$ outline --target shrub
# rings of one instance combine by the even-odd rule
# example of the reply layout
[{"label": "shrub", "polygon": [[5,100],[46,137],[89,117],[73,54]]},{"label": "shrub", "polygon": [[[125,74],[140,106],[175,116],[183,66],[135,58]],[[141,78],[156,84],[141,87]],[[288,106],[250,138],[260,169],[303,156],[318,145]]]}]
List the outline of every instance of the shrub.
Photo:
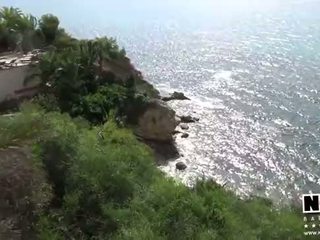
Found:
[{"label": "shrub", "polygon": [[73,159],[76,152],[76,146],[78,142],[78,134],[79,130],[74,122],[71,121],[69,115],[62,115],[55,113],[51,113],[47,115],[47,124],[49,131],[47,135],[43,137],[39,143],[39,149],[38,156],[43,162],[44,166],[47,170],[48,174],[50,180],[53,185],[56,196],[57,202],[60,202],[63,197],[65,191],[66,177],[68,173],[68,169],[72,164]]},{"label": "shrub", "polygon": [[[62,149],[54,151],[56,157],[59,152],[58,161],[54,161],[55,166],[44,164],[50,175],[55,176],[62,181],[55,180],[56,183],[64,183],[63,202],[63,217],[65,225],[76,229],[66,228],[76,234],[79,232],[83,235],[92,237],[101,234],[105,236],[109,235],[118,229],[119,225],[117,218],[123,218],[130,212],[125,209],[136,191],[142,186],[150,182],[155,171],[150,151],[144,146],[136,140],[134,136],[127,129],[118,129],[115,123],[111,121],[106,124],[102,130],[97,128],[83,132],[79,137],[79,141],[76,145],[76,153],[71,153],[69,149]],[[62,172],[57,171],[56,166],[64,166],[64,163],[69,163],[66,167],[58,168],[65,170]],[[71,160],[69,159],[59,162],[69,155],[73,156]],[[60,139],[55,139],[56,144],[63,145]],[[47,158],[42,154],[42,159],[47,163]],[[68,141],[77,142],[73,139],[68,139]],[[54,170],[54,175],[49,173]],[[136,170],[131,172],[132,168]],[[70,129],[69,125],[66,129]]]},{"label": "shrub", "polygon": [[21,145],[27,141],[33,140],[40,136],[44,131],[46,125],[42,121],[44,114],[38,107],[30,104],[26,104],[22,106],[20,113],[5,115],[0,117],[0,148],[4,148],[13,145]]}]

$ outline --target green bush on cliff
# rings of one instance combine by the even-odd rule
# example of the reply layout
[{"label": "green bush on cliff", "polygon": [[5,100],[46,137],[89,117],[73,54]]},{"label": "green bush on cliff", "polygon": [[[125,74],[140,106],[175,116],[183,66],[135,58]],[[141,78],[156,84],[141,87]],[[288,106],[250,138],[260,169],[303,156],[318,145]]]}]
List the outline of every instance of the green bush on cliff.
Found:
[{"label": "green bush on cliff", "polygon": [[17,145],[22,144],[26,141],[31,141],[29,140],[34,139],[40,135],[45,128],[44,122],[42,120],[44,112],[38,110],[40,108],[33,105],[28,104],[21,107],[21,112],[16,114],[10,115],[0,115],[0,149],[13,145]]},{"label": "green bush on cliff", "polygon": [[[40,87],[42,98],[48,95],[48,101],[52,102],[52,96],[56,100],[58,108],[63,112],[68,112],[72,117],[81,116],[96,124],[105,122],[108,118],[108,114],[111,110],[115,110],[118,117],[125,117],[126,109],[131,106],[143,103],[143,97],[136,92],[135,79],[130,74],[123,79],[119,78],[115,75],[114,71],[119,71],[119,74],[128,74],[128,69],[121,68],[132,68],[125,58],[125,52],[119,48],[114,39],[103,38],[93,40],[83,40],[72,46],[59,51],[51,51],[43,55],[37,68],[36,73],[30,79],[36,76],[40,78]],[[105,61],[117,70],[109,71],[105,70]],[[118,65],[117,61],[122,63]]]}]

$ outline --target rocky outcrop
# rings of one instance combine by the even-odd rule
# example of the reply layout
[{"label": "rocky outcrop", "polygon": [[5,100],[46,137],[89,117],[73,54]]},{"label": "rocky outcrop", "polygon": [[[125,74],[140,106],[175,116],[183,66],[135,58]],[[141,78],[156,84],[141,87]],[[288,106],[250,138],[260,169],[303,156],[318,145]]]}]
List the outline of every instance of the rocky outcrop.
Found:
[{"label": "rocky outcrop", "polygon": [[142,113],[138,118],[137,122],[137,126],[134,130],[135,134],[144,139],[157,141],[160,142],[173,142],[173,135],[177,124],[175,116],[175,111],[173,110],[166,104],[162,101],[158,100],[152,100],[144,107],[144,111]]},{"label": "rocky outcrop", "polygon": [[121,84],[125,84],[129,79],[133,80],[136,87],[137,92],[148,95],[150,98],[154,98],[159,99],[160,95],[159,90],[155,89],[153,85],[146,81],[144,79],[141,72],[137,70],[131,62],[129,58],[125,57],[117,59],[104,60],[100,63],[96,62],[95,66],[96,66],[101,75],[108,77],[114,81]]},{"label": "rocky outcrop", "polygon": [[190,127],[186,124],[181,124],[180,127],[182,130],[188,130],[189,128]]},{"label": "rocky outcrop", "polygon": [[156,164],[160,166],[161,165],[167,165],[168,161],[173,161],[177,159],[181,156],[174,142],[170,142],[166,143],[167,142],[161,142],[150,140],[142,140],[142,142],[143,142],[150,147],[153,152],[155,160],[156,160]]},{"label": "rocky outcrop", "polygon": [[171,96],[165,97],[162,98],[163,101],[179,100],[190,100],[189,98],[184,95],[185,94],[181,92],[177,92],[175,91]]}]

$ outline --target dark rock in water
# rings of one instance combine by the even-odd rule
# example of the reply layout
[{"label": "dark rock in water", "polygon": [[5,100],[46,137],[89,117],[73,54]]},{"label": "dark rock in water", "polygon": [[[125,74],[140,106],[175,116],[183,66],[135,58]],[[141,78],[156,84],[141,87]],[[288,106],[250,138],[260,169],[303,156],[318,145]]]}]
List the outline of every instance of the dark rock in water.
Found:
[{"label": "dark rock in water", "polygon": [[183,133],[181,136],[181,138],[188,138],[189,136],[189,134],[187,133]]},{"label": "dark rock in water", "polygon": [[180,127],[180,128],[184,130],[188,130],[189,128],[189,126],[185,124],[181,124]]},{"label": "dark rock in water", "polygon": [[188,167],[187,166],[186,164],[182,162],[178,162],[177,164],[176,162],[176,169],[181,170],[179,171],[184,170]]},{"label": "dark rock in water", "polygon": [[175,135],[181,133],[181,131],[177,130],[176,129],[173,133],[173,135]]},{"label": "dark rock in water", "polygon": [[199,121],[199,118],[193,117],[189,115],[187,116],[180,116],[181,122],[184,123],[193,123]]},{"label": "dark rock in water", "polygon": [[190,100],[189,98],[184,95],[184,93],[180,92],[174,92],[171,96],[167,97],[163,97],[162,100],[164,101],[179,100]]},{"label": "dark rock in water", "polygon": [[169,143],[153,141],[149,140],[142,139],[142,143],[143,142],[150,147],[153,152],[154,156],[156,160],[157,165],[165,165],[169,162],[167,161],[173,161],[179,158],[180,156],[179,152],[174,142]]}]

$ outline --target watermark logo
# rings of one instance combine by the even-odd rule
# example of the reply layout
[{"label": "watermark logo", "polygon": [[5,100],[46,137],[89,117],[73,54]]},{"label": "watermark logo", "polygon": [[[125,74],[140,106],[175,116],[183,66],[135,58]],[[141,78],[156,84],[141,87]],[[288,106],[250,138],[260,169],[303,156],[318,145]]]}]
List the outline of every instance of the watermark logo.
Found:
[{"label": "watermark logo", "polygon": [[320,213],[320,194],[304,194],[302,200],[303,213],[306,214],[315,214]]},{"label": "watermark logo", "polygon": [[303,217],[305,233],[303,234],[306,236],[320,236],[320,194],[304,194],[302,197],[302,210],[304,214],[304,219]]}]

